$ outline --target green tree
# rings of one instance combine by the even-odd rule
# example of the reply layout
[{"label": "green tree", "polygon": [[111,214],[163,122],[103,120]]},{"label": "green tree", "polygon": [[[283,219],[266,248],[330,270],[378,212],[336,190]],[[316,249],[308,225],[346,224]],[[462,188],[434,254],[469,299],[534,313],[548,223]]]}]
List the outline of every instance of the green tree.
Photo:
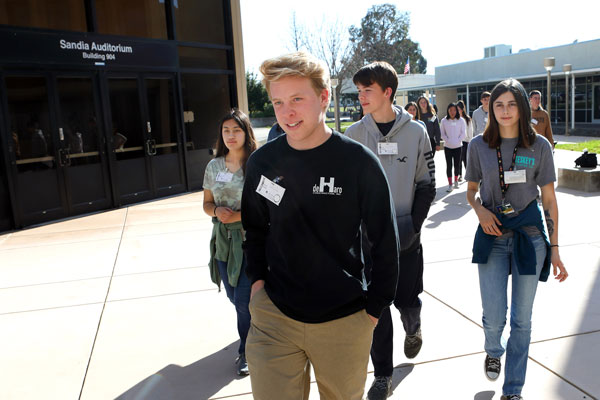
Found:
[{"label": "green tree", "polygon": [[360,27],[352,26],[349,30],[352,52],[347,64],[354,71],[367,64],[376,61],[385,61],[389,63],[396,69],[397,73],[402,74],[407,60],[410,56],[410,73],[426,73],[427,60],[421,55],[421,51],[418,43],[411,40],[408,35],[410,24],[410,17],[408,13],[398,11],[395,5],[391,4],[373,5],[362,20]]},{"label": "green tree", "polygon": [[250,113],[253,114],[260,113],[264,112],[266,107],[269,100],[266,90],[258,78],[256,74],[250,72],[246,72],[246,77],[248,97],[249,109]]}]

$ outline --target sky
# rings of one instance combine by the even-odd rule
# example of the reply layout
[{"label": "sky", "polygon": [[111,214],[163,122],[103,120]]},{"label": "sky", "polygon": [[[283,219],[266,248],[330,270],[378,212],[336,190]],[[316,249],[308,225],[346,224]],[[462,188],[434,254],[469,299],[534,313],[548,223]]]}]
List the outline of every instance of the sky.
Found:
[{"label": "sky", "polygon": [[[323,21],[333,21],[337,18],[346,26],[358,26],[370,7],[376,4],[391,3],[400,11],[410,12],[410,39],[419,43],[423,55],[428,62],[427,73],[434,74],[436,66],[449,65],[483,58],[484,48],[498,44],[512,45],[512,52],[516,53],[521,49],[533,50],[595,39],[600,39],[600,2],[593,0],[573,0],[563,1],[549,0],[447,1],[442,2],[437,0],[419,1],[295,0],[241,0],[243,40],[246,71],[257,72],[262,60],[291,51],[290,21],[294,12],[299,23],[318,33],[314,27]],[[544,71],[542,59],[539,70]]]}]

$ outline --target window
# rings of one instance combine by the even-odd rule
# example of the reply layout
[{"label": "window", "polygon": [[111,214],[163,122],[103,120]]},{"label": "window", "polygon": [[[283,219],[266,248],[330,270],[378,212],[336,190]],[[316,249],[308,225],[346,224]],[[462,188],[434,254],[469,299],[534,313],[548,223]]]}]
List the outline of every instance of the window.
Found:
[{"label": "window", "polygon": [[164,1],[158,0],[95,0],[96,6],[98,30],[99,33],[107,34],[133,36],[157,39],[167,39],[166,18]]},{"label": "window", "polygon": [[227,54],[227,50],[189,47],[179,47],[179,52],[180,66],[183,68],[197,68],[220,69],[224,70],[228,69]]},{"label": "window", "polygon": [[0,24],[18,26],[83,32],[87,31],[84,0],[4,0],[0,2]]},{"label": "window", "polygon": [[184,115],[187,115],[185,125],[186,132],[187,168],[192,189],[198,189],[202,187],[204,170],[208,162],[212,157],[208,151],[214,147],[218,133],[219,126],[221,118],[225,115],[232,105],[230,93],[229,75],[198,74],[181,74]]},{"label": "window", "polygon": [[[226,39],[225,27],[229,25],[225,23],[223,0],[178,0],[173,3],[173,9],[178,41],[184,41],[197,42],[219,44],[227,44]],[[202,23],[198,22],[201,17]]]}]

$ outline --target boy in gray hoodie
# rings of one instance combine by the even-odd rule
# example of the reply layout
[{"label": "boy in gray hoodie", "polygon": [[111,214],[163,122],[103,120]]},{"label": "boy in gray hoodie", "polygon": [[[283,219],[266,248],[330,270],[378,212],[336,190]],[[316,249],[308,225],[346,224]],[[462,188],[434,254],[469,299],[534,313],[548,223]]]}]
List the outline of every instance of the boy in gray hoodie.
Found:
[{"label": "boy in gray hoodie", "polygon": [[[422,343],[420,316],[421,312],[421,302],[418,296],[423,290],[423,258],[420,231],[435,195],[435,170],[434,157],[427,131],[403,109],[392,104],[398,83],[396,71],[387,62],[375,62],[362,68],[354,75],[353,80],[358,89],[359,99],[366,116],[346,130],[346,135],[366,146],[378,156],[388,179],[395,207],[401,249],[400,258],[400,271],[394,303],[400,313],[405,332],[404,353],[409,358],[414,358],[420,350]],[[368,393],[368,400],[386,399],[392,393],[391,380],[393,369],[393,328],[389,306],[382,313],[374,333],[371,354],[375,372],[375,380]],[[369,249],[365,247],[364,252],[368,258]]]}]

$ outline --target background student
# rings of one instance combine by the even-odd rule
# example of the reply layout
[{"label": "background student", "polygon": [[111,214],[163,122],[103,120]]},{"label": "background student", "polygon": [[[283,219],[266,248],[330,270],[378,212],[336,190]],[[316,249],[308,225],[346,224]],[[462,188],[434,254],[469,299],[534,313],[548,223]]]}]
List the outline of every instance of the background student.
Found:
[{"label": "background student", "polygon": [[462,164],[459,173],[459,182],[463,181],[462,180],[462,165],[464,165],[466,172],[467,160],[467,152],[468,146],[473,137],[473,125],[471,117],[468,114],[465,103],[460,99],[457,103],[458,110],[461,118],[465,119],[466,125],[466,135],[462,142],[461,157]]},{"label": "background student", "polygon": [[441,137],[444,141],[444,150],[446,161],[446,170],[449,187],[448,185],[447,193],[453,191],[452,180],[454,176],[454,187],[458,189],[458,177],[461,167],[461,158],[462,142],[466,135],[466,121],[460,117],[456,103],[450,103],[447,108],[447,115],[442,120],[440,124]]},{"label": "background student", "polygon": [[413,120],[419,123],[426,129],[427,129],[425,124],[422,120],[421,122],[420,110],[418,106],[415,102],[410,102],[406,104],[405,109],[413,118]]},{"label": "background student", "polygon": [[417,105],[419,106],[420,116],[421,121],[425,123],[432,150],[436,151],[440,151],[440,142],[441,138],[440,133],[440,127],[439,122],[437,118],[437,114],[427,98],[422,96],[417,99]]},{"label": "background student", "polygon": [[206,167],[203,186],[204,192],[203,208],[205,213],[212,217],[213,229],[210,244],[211,257],[209,265],[212,280],[219,286],[222,281],[229,299],[236,307],[237,325],[240,342],[238,350],[237,369],[238,375],[248,375],[248,368],[245,353],[245,348],[251,317],[248,307],[250,296],[250,281],[246,274],[246,264],[242,248],[243,235],[241,221],[241,199],[245,177],[246,163],[250,155],[257,147],[256,142],[249,118],[241,110],[233,109],[222,120],[216,146],[216,156]]},{"label": "background student", "polygon": [[473,137],[482,134],[485,129],[488,122],[489,103],[490,97],[490,92],[484,91],[481,95],[480,99],[481,105],[474,111],[472,116],[473,128]]},{"label": "background student", "polygon": [[532,123],[536,132],[537,133],[546,137],[554,149],[554,142],[550,118],[547,111],[544,110],[541,105],[541,92],[537,90],[534,90],[529,93],[529,99],[531,107],[532,113]]}]

